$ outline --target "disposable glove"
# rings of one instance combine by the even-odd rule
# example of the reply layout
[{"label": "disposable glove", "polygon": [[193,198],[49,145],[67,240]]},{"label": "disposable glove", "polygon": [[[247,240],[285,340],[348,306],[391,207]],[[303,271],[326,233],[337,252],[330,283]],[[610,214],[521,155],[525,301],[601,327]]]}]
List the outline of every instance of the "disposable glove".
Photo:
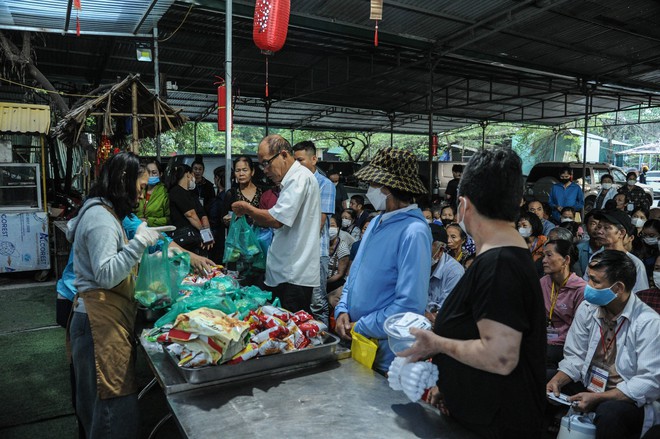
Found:
[{"label": "disposable glove", "polygon": [[140,242],[146,247],[152,246],[157,243],[161,236],[159,232],[147,226],[147,222],[142,222],[138,227],[135,234],[134,238]]},{"label": "disposable glove", "polygon": [[435,386],[438,378],[438,369],[433,363],[427,362],[423,362],[407,363],[405,358],[397,357],[390,366],[388,374],[388,380],[392,389],[397,390],[403,390],[406,395],[413,402],[418,402],[426,389]]}]

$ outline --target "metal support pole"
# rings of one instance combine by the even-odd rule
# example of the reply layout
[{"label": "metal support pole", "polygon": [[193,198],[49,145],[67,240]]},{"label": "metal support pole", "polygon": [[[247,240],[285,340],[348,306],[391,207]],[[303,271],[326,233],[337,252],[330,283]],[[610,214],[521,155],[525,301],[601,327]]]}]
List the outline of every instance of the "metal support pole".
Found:
[{"label": "metal support pole", "polygon": [[[158,31],[158,27],[156,25],[153,30],[154,52],[154,88],[156,97],[159,98],[160,96],[160,84],[159,61]],[[161,157],[160,124],[161,122],[159,113],[158,118],[155,122],[155,126],[156,128],[155,133],[156,155],[156,159],[160,162]]]},{"label": "metal support pole", "polygon": [[559,130],[557,127],[553,127],[554,136],[553,155],[553,161],[556,161],[557,144],[558,138]]},{"label": "metal support pole", "polygon": [[291,145],[293,146],[295,144],[294,139],[294,134],[295,130],[293,129],[291,129]]},{"label": "metal support pole", "polygon": [[265,135],[268,136],[269,134],[269,111],[271,106],[271,102],[270,99],[266,99],[264,102],[264,104],[266,112],[266,126]]},{"label": "metal support pole", "polygon": [[194,154],[197,154],[197,133],[198,123],[199,122],[195,121],[193,126],[194,128],[193,132],[194,138],[193,137],[194,143]]},{"label": "metal support pole", "polygon": [[482,129],[482,138],[481,149],[484,150],[485,148],[485,131],[488,124],[487,122],[483,121],[479,123]]},{"label": "metal support pole", "polygon": [[434,69],[436,65],[431,56],[429,58],[429,75],[430,73],[429,82],[428,113],[429,132],[428,133],[428,189],[428,201],[430,205],[432,203],[434,178],[433,171],[433,153],[432,149],[433,137],[433,98]]},{"label": "metal support pole", "polygon": [[388,113],[388,115],[387,115],[390,122],[390,147],[394,147],[393,146],[394,124],[396,116],[395,117],[395,113]]},{"label": "metal support pole", "polygon": [[225,0],[225,17],[226,21],[225,38],[225,72],[226,100],[225,104],[226,110],[225,152],[226,159],[225,168],[225,187],[227,190],[231,188],[231,182],[232,168],[231,159],[232,121],[233,117],[232,98],[232,39],[233,35],[232,26],[232,17],[233,13],[232,6],[232,0]]},{"label": "metal support pole", "polygon": [[[585,172],[586,173],[587,148],[588,140],[588,124],[590,104],[590,95],[588,91],[585,92],[584,127],[584,138],[583,147],[582,180],[582,188],[583,194],[585,190],[586,178]],[[585,213],[583,206],[581,214],[581,217],[584,218]]]}]

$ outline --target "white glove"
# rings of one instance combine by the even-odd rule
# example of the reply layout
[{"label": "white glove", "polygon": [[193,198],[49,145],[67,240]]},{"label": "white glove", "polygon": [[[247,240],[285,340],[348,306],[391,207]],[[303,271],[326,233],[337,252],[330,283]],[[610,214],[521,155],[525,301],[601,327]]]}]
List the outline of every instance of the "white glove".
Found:
[{"label": "white glove", "polygon": [[402,367],[406,364],[407,360],[405,357],[396,357],[392,362],[389,368],[388,375],[388,381],[391,388],[398,391],[402,390],[400,379],[400,375]]},{"label": "white glove", "polygon": [[147,226],[147,222],[142,222],[136,231],[134,238],[140,242],[147,247],[155,245],[157,243],[161,236],[159,232]]},{"label": "white glove", "polygon": [[435,386],[438,378],[438,369],[433,363],[427,362],[406,363],[405,358],[397,357],[391,365],[388,374],[388,380],[392,389],[397,390],[403,390],[406,395],[413,402],[418,402],[426,389]]}]

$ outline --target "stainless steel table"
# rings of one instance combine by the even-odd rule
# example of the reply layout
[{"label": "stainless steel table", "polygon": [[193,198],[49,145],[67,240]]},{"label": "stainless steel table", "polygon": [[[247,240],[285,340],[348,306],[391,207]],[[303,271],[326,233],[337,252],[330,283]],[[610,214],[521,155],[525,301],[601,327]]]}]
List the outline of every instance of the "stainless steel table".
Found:
[{"label": "stainless steel table", "polygon": [[148,359],[157,379],[164,391],[172,413],[183,435],[189,438],[268,438],[351,437],[355,435],[361,438],[419,438],[462,439],[475,437],[461,427],[440,415],[438,411],[424,404],[411,403],[403,393],[391,390],[385,378],[350,359],[320,363],[303,368],[282,370],[258,377],[248,377],[239,381],[220,383],[187,384],[170,361],[161,353],[146,350]]}]

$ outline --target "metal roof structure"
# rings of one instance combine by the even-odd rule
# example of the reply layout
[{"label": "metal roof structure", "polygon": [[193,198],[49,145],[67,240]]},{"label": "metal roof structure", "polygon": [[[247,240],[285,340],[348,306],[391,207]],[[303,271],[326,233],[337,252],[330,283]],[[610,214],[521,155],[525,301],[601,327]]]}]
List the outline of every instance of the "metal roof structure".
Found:
[{"label": "metal roof structure", "polygon": [[0,133],[35,133],[48,134],[50,126],[50,107],[46,105],[12,103],[0,102]]},{"label": "metal roof structure", "polygon": [[[650,0],[385,0],[379,28],[379,46],[374,46],[374,22],[369,19],[369,1],[348,0],[292,0],[288,37],[284,48],[269,59],[270,99],[264,99],[265,59],[251,39],[254,1],[234,0],[233,5],[233,78],[236,92],[235,123],[265,125],[293,129],[364,130],[422,134],[429,131],[429,113],[433,114],[433,131],[442,131],[480,122],[515,122],[556,125],[582,118],[585,112],[596,114],[640,106],[660,106],[660,3]],[[135,42],[151,43],[153,26],[158,26],[159,69],[164,80],[176,83],[178,90],[167,90],[168,103],[195,121],[217,121],[214,76],[224,76],[224,0],[166,1],[83,0],[79,15],[81,36],[72,35],[71,20],[75,20],[75,11],[66,12],[67,1],[39,0],[39,11],[18,9],[38,2],[0,0],[0,29],[19,45],[21,30],[44,30],[32,45],[37,66],[56,86],[77,94],[131,73],[140,73],[143,83],[153,83],[154,64],[135,60]],[[7,99],[3,93],[18,93],[0,82],[0,98]]]}]

